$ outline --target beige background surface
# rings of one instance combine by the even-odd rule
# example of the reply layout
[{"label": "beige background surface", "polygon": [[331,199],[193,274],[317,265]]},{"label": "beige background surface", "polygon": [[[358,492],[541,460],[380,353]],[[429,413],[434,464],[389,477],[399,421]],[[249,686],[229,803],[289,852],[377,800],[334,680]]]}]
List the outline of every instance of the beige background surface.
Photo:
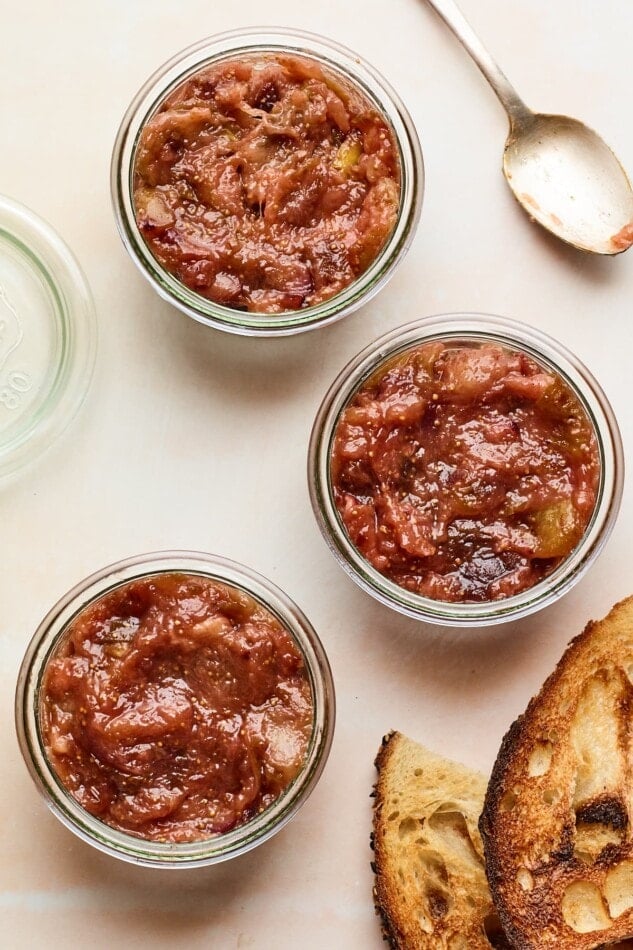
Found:
[{"label": "beige background surface", "polygon": [[[315,411],[328,384],[347,359],[380,333],[422,315],[468,308],[513,316],[552,332],[584,359],[603,383],[620,420],[626,449],[633,445],[631,394],[633,252],[614,260],[588,259],[543,235],[516,207],[499,170],[507,124],[495,98],[453,38],[420,0],[335,0],[222,3],[198,0],[24,1],[5,3],[2,10],[0,190],[28,205],[51,222],[74,249],[92,285],[98,310],[100,346],[94,383],[82,414],[65,438],[0,494],[2,569],[0,573],[0,839],[0,947],[20,948],[313,948],[378,949],[382,944],[372,910],[368,844],[372,761],[382,733],[393,726],[472,766],[489,770],[502,734],[553,665],[569,637],[633,589],[630,549],[633,509],[629,488],[613,538],[589,576],[558,605],[526,621],[495,630],[457,633],[422,626],[378,606],[349,581],[326,550],[311,516],[304,474],[307,441]],[[120,557],[166,547],[200,548],[241,560],[276,581],[305,609],[327,646],[338,690],[338,724],[330,761],[317,791],[294,822],[254,854],[215,869],[174,873],[136,869],[102,856],[72,837],[48,812],[31,783],[17,750],[12,708],[15,677],[25,646],[39,620],[56,599],[83,576]],[[118,123],[133,94],[151,72],[178,49],[212,32],[262,22],[317,30],[355,48],[384,72],[404,97],[420,130],[427,171],[427,193],[417,240],[394,280],[370,306],[338,325],[284,341],[255,341],[231,337],[201,327],[159,301],[128,259],[113,226],[108,181],[110,151]],[[463,0],[463,8],[530,105],[578,116],[599,130],[633,171],[630,58],[633,12],[630,0]]]}]

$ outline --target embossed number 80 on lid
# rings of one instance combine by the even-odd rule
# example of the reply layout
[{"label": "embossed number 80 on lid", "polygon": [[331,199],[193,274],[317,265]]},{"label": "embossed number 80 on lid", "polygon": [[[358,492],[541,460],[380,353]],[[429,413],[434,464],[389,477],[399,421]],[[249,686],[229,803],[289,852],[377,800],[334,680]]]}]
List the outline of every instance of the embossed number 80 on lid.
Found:
[{"label": "embossed number 80 on lid", "polygon": [[8,475],[28,462],[61,434],[81,404],[91,377],[96,350],[96,324],[91,294],[84,277],[70,250],[52,228],[25,207],[0,195],[0,478]]}]

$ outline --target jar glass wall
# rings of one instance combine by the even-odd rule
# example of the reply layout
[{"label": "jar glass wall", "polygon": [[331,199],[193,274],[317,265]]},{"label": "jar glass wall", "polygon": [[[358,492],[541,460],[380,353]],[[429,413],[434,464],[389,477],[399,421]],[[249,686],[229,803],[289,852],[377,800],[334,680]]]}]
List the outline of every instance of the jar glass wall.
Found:
[{"label": "jar glass wall", "polygon": [[[20,747],[31,776],[53,812],[71,831],[100,850],[119,858],[142,865],[172,868],[213,864],[241,854],[262,843],[281,829],[304,803],[318,781],[328,756],[333,734],[335,711],[334,687],[326,654],[312,626],[297,606],[281,591],[261,576],[236,563],[206,554],[189,552],[161,552],[135,557],[110,566],[84,580],[55,605],[39,626],[27,650],[19,675],[16,694],[16,725]],[[87,607],[118,588],[140,579],[155,577],[162,574],[179,574],[200,576],[245,592],[273,615],[290,635],[303,659],[311,693],[313,709],[312,728],[304,761],[297,775],[270,806],[243,824],[217,836],[185,843],[149,840],[117,830],[88,813],[63,785],[48,757],[43,739],[40,711],[42,686],[48,664],[57,651],[74,619]]]},{"label": "jar glass wall", "polygon": [[[136,96],[123,119],[114,147],[111,170],[111,189],[117,225],[125,246],[132,259],[160,296],[199,322],[237,334],[271,336],[296,333],[333,322],[352,312],[369,300],[383,287],[410,246],[420,215],[424,186],[423,161],[417,133],[408,112],[396,93],[376,70],[346,48],[313,34],[279,29],[262,29],[230,32],[206,39],[177,55],[154,74]],[[369,267],[340,292],[321,303],[301,309],[279,313],[249,313],[218,304],[188,288],[158,263],[137,226],[133,197],[133,176],[136,152],[142,130],[170,93],[202,68],[227,60],[258,53],[290,54],[310,59],[330,72],[341,75],[348,84],[359,89],[392,129],[398,148],[400,168],[400,202],[396,224],[390,236]]]},{"label": "jar glass wall", "polygon": [[[481,626],[503,622],[527,615],[557,600],[579,580],[595,559],[608,538],[618,512],[622,493],[624,463],[620,434],[611,408],[599,385],[580,361],[561,345],[545,334],[522,324],[503,318],[465,313],[430,317],[395,330],[365,349],[345,367],[333,384],[320,407],[311,436],[308,467],[309,488],[314,513],[325,540],[341,565],[357,584],[381,602],[408,616],[434,623],[457,626]],[[539,582],[512,596],[483,602],[449,602],[426,597],[400,586],[375,569],[361,554],[350,539],[334,500],[331,472],[331,460],[336,427],[342,413],[364,382],[374,375],[385,362],[410,349],[433,341],[480,344],[488,342],[524,353],[546,369],[559,376],[577,397],[595,431],[600,473],[596,500],[592,514],[580,541],[562,562]]]}]

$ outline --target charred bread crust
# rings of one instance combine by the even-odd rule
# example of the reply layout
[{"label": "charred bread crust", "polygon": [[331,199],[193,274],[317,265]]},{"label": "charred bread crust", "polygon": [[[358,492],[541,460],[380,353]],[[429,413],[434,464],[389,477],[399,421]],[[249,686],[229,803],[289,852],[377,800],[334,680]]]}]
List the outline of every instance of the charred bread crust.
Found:
[{"label": "charred bread crust", "polygon": [[392,743],[395,742],[400,734],[395,730],[391,730],[383,736],[381,741],[381,745],[376,755],[374,763],[378,776],[374,788],[374,792],[376,792],[380,783],[380,774],[388,759],[392,753]]},{"label": "charred bread crust", "polygon": [[[503,843],[496,834],[495,821],[500,809],[502,800],[508,794],[512,794],[512,789],[507,786],[506,777],[517,761],[518,751],[522,748],[524,739],[529,741],[534,709],[555,692],[560,677],[585,640],[592,635],[596,625],[596,621],[590,621],[581,633],[570,641],[554,670],[545,681],[538,694],[532,697],[525,711],[510,726],[503,739],[492,770],[479,823],[484,849],[486,874],[494,904],[505,932],[514,950],[536,950],[534,943],[524,937],[523,931],[517,928],[514,914],[507,907],[504,895],[504,867],[500,856]],[[529,914],[531,928],[539,929],[547,923],[536,914]]]},{"label": "charred bread crust", "polygon": [[489,782],[482,813],[479,820],[479,828],[484,846],[485,870],[494,904],[505,932],[515,950],[527,950],[528,944],[522,943],[520,934],[516,932],[511,914],[507,913],[500,894],[501,868],[494,840],[494,817],[497,812],[501,800],[505,793],[503,782],[506,770],[511,762],[514,748],[521,737],[526,714],[517,718],[504,736]]},{"label": "charred bread crust", "polygon": [[370,845],[374,853],[374,858],[370,865],[375,876],[373,891],[374,909],[380,920],[382,937],[393,950],[398,950],[402,947],[403,936],[400,932],[393,915],[393,897],[390,893],[382,872],[385,861],[382,830],[380,819],[385,800],[383,783],[381,772],[387,765],[392,755],[400,733],[393,730],[383,736],[380,748],[376,756],[374,764],[377,771],[377,776],[372,795],[374,800],[373,809],[373,830],[370,837]]},{"label": "charred bread crust", "polygon": [[[602,932],[573,933],[564,920],[560,906],[554,907],[530,892],[522,895],[521,907],[509,891],[511,869],[515,871],[531,833],[531,827],[525,827],[524,840],[511,840],[501,826],[504,803],[515,794],[528,800],[531,793],[525,789],[521,780],[528,754],[542,737],[543,726],[548,714],[556,721],[569,725],[573,715],[564,709],[563,698],[570,697],[577,704],[583,688],[608,661],[618,664],[617,651],[609,650],[611,638],[621,643],[625,630],[630,629],[631,648],[633,652],[633,596],[618,602],[603,620],[589,622],[581,633],[570,641],[563,655],[537,695],[530,700],[525,712],[512,724],[504,737],[491,773],[479,826],[484,846],[486,872],[493,900],[505,931],[515,950],[533,950],[553,946],[586,950],[633,936],[633,910],[627,911],[612,920],[612,926]],[[580,879],[591,882],[617,861],[633,858],[633,842],[625,849],[608,844],[588,868],[580,872],[574,854],[574,838],[577,822],[599,822],[617,830],[628,830],[630,818],[620,798],[605,793],[570,812],[561,829],[557,847],[551,851],[548,872],[559,881],[564,880],[566,885]],[[542,802],[536,802],[533,816],[543,811]],[[626,713],[630,720],[631,710],[627,702]],[[625,918],[631,921],[623,933]],[[548,942],[542,942],[546,932]]]}]

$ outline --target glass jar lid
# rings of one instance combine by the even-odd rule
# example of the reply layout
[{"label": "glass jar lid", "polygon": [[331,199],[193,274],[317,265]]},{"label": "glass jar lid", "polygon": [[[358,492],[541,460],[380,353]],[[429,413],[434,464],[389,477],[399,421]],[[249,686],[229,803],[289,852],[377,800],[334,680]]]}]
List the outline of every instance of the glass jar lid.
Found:
[{"label": "glass jar lid", "polygon": [[85,278],[71,252],[54,230],[31,211],[7,197],[0,195],[0,478],[8,475],[30,461],[60,435],[77,411],[86,393],[94,365],[96,350],[96,322],[92,297]]}]

